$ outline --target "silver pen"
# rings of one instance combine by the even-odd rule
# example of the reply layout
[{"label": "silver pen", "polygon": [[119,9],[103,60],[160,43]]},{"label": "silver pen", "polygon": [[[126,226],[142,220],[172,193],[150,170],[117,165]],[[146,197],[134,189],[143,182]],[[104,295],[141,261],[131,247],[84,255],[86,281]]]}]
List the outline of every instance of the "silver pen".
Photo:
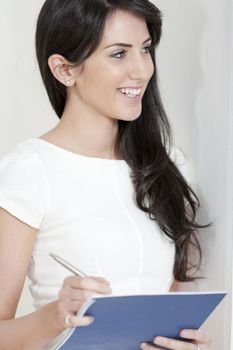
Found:
[{"label": "silver pen", "polygon": [[72,272],[73,273],[78,276],[87,277],[87,275],[74,266],[72,265],[68,262],[62,258],[55,254],[51,253],[48,254],[56,261],[68,270]]}]

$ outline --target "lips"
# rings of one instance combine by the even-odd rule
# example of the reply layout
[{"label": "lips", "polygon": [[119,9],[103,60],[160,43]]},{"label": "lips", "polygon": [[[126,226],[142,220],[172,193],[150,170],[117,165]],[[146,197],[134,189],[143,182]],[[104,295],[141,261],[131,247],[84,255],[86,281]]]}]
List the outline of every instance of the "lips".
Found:
[{"label": "lips", "polygon": [[136,101],[134,102],[138,101],[137,102],[141,100],[142,93],[138,94],[140,95],[134,96],[130,96],[125,93],[122,93],[118,88],[118,91],[120,94],[122,96],[126,98],[128,99],[126,100]]},{"label": "lips", "polygon": [[135,86],[133,87],[122,87],[118,89],[141,89],[144,87],[140,86]]},{"label": "lips", "polygon": [[[140,91],[140,93],[141,94],[137,95],[138,96],[142,95],[143,91],[143,88],[141,87],[137,87],[139,88],[133,87],[135,88],[131,87],[132,88],[126,87],[128,88],[118,88],[117,90],[124,94],[125,94],[127,90],[128,93],[128,91],[133,90],[137,90],[137,92]],[[124,91],[122,91],[123,89]]]}]

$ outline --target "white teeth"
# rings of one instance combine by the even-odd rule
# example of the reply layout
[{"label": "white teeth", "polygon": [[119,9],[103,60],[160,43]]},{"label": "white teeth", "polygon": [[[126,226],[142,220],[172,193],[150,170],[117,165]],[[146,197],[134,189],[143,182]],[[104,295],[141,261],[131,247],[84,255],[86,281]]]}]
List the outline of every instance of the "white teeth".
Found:
[{"label": "white teeth", "polygon": [[129,95],[137,96],[138,95],[141,93],[141,89],[118,89],[123,93]]}]

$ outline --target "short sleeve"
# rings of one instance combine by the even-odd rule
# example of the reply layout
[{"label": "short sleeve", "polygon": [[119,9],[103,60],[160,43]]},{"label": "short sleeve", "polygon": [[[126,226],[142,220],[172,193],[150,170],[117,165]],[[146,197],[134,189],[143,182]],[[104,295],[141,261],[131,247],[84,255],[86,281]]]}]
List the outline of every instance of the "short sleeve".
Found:
[{"label": "short sleeve", "polygon": [[21,143],[19,144],[9,153],[0,158],[0,206],[18,219],[31,226],[38,229],[41,225],[47,213],[48,202],[46,182],[46,178],[44,170],[40,160],[36,152],[28,146]]}]

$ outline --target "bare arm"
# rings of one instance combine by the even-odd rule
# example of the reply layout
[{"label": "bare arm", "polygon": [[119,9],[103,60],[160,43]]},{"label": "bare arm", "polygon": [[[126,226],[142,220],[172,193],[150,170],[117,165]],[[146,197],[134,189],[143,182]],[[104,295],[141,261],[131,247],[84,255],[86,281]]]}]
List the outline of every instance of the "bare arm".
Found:
[{"label": "bare arm", "polygon": [[[109,285],[107,281],[102,278],[94,277],[82,278],[76,276],[72,276],[65,279],[62,286],[57,300],[50,303],[38,310],[21,318],[14,319],[17,307],[24,283],[32,251],[36,238],[37,230],[22,222],[0,207],[0,274],[1,278],[0,283],[0,350],[38,350],[57,336],[67,327],[64,323],[64,316],[69,313],[75,315],[78,310],[90,295],[98,293],[105,294],[110,293]],[[86,326],[91,323],[89,318],[85,317],[78,319],[72,315],[72,326]]]},{"label": "bare arm", "polygon": [[55,310],[54,303],[48,305],[40,310],[18,319],[14,319],[19,299],[21,294],[25,279],[29,262],[33,247],[36,238],[37,230],[27,225],[16,218],[0,207],[0,274],[1,278],[0,299],[0,350],[37,349],[47,342],[58,335],[64,329],[53,321],[56,319],[54,314]]}]

